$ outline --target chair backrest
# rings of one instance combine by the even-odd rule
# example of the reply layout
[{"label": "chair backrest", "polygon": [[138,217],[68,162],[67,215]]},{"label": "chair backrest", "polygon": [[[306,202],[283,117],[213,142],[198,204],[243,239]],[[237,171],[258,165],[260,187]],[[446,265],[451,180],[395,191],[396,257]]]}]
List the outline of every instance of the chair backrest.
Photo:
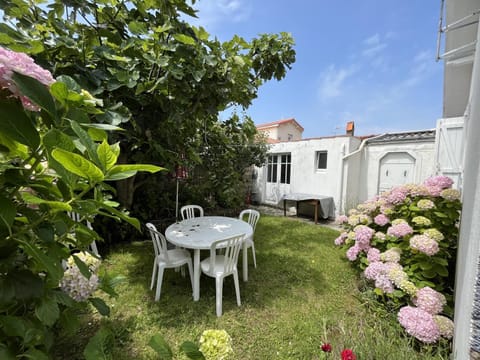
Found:
[{"label": "chair backrest", "polygon": [[165,238],[156,228],[152,223],[147,223],[146,226],[149,232],[152,239],[153,244],[155,253],[155,257],[157,257],[161,255],[164,261],[167,262],[169,261],[168,256],[167,246],[167,242]]},{"label": "chair backrest", "polygon": [[[79,213],[75,212],[68,212],[69,217],[76,222],[81,223],[81,216]],[[90,243],[89,247],[91,252],[97,256],[100,256],[98,250],[95,240],[94,240]],[[87,219],[85,222],[85,224],[88,229],[93,231],[93,228],[91,224]]]},{"label": "chair backrest", "polygon": [[180,212],[181,212],[182,220],[188,219],[196,217],[195,213],[196,211],[199,213],[198,217],[202,217],[204,216],[204,212],[202,207],[198,205],[184,205],[186,206],[182,206]]},{"label": "chair backrest", "polygon": [[[224,267],[222,270],[223,273],[230,273],[234,270],[236,266],[238,261],[238,257],[244,240],[244,234],[236,235],[224,240],[219,240],[212,243],[210,250],[210,262],[209,266],[210,272],[215,265],[215,261],[217,256],[224,256]],[[225,251],[223,255],[217,255],[217,249],[221,249]]]},{"label": "chair backrest", "polygon": [[244,221],[245,216],[247,216],[247,218],[246,222],[250,224],[252,227],[253,231],[255,231],[256,225],[260,217],[260,213],[258,211],[251,209],[246,209],[241,212],[239,216],[239,219]]}]

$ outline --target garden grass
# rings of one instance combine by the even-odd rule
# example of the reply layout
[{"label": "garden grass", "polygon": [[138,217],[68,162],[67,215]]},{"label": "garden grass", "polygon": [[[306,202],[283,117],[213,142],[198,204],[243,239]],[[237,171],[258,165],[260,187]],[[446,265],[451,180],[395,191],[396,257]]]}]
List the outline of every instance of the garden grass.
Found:
[{"label": "garden grass", "polygon": [[345,258],[344,250],[334,247],[333,241],[339,232],[329,228],[289,218],[263,215],[258,223],[255,235],[257,266],[255,270],[249,248],[249,282],[243,282],[240,275],[241,308],[237,306],[232,276],[225,279],[223,297],[223,315],[218,319],[215,314],[215,279],[202,275],[200,301],[194,302],[189,278],[171,269],[165,271],[160,301],[154,302],[154,291],[149,289],[153,260],[153,247],[151,241],[143,241],[142,235],[130,243],[116,246],[104,257],[103,266],[109,273],[125,276],[125,281],[117,286],[118,298],[104,298],[111,308],[111,315],[106,319],[94,314],[83,314],[80,330],[73,334],[62,331],[56,341],[55,353],[57,359],[83,359],[82,350],[101,322],[113,331],[115,337],[111,343],[110,356],[114,360],[133,359],[159,359],[147,343],[154,334],[161,334],[171,346],[177,359],[185,359],[178,349],[185,340],[197,342],[202,332],[207,329],[225,329],[233,339],[234,359],[320,359],[322,342],[330,342],[333,348],[331,359],[339,359],[341,349],[352,348],[358,359],[448,359],[447,345],[438,348],[421,346],[410,337],[406,336],[393,314],[373,308],[358,290],[358,275]]}]

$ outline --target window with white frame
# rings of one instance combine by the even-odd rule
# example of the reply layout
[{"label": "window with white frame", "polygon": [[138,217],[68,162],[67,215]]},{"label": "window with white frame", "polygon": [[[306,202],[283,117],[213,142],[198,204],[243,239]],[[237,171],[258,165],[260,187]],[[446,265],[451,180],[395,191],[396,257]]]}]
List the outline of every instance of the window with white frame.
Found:
[{"label": "window with white frame", "polygon": [[277,166],[278,156],[276,155],[269,155],[267,159],[267,182],[271,182],[276,183],[277,181]]},{"label": "window with white frame", "polygon": [[323,170],[327,169],[327,151],[316,151],[316,162],[315,167],[316,165],[316,170]]},{"label": "window with white frame", "polygon": [[284,154],[280,156],[281,163],[280,161],[281,168],[280,175],[280,183],[285,184],[290,184],[291,164],[291,155],[289,154]]},{"label": "window with white frame", "polygon": [[268,156],[267,161],[267,182],[272,183],[290,184],[291,170],[291,154],[273,154]]}]

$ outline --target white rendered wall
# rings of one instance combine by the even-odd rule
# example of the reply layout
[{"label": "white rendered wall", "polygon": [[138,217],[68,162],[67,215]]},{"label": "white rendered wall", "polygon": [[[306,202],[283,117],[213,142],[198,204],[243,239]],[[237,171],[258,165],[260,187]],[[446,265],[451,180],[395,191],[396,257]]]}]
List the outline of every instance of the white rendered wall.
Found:
[{"label": "white rendered wall", "polygon": [[378,194],[380,161],[383,157],[389,153],[402,152],[407,153],[415,159],[414,173],[413,178],[413,183],[421,183],[427,178],[435,174],[435,144],[433,138],[431,142],[401,142],[395,143],[369,144],[365,147],[359,176],[358,195],[359,203],[372,198]]},{"label": "white rendered wall", "polygon": [[[318,195],[332,196],[334,200],[337,212],[339,208],[339,193],[342,186],[339,181],[342,169],[343,148],[347,151],[352,151],[359,147],[360,140],[354,137],[345,136],[341,137],[322,138],[280,143],[271,145],[269,152],[270,154],[291,153],[291,171],[290,192],[303,193]],[[262,168],[257,169],[258,175],[256,188],[262,193],[260,197],[261,202],[265,202],[266,166]],[[327,151],[327,169],[321,170],[316,169],[316,151]]]},{"label": "white rendered wall", "polygon": [[472,314],[476,278],[479,274],[477,265],[479,261],[480,247],[479,241],[480,237],[480,143],[479,139],[480,129],[480,27],[477,36],[476,52],[471,85],[470,104],[470,114],[466,118],[465,126],[466,134],[463,189],[462,200],[463,204],[462,209],[459,244],[457,255],[457,261],[455,291],[455,313],[454,317],[455,325],[453,352],[453,359],[470,359],[470,345]]},{"label": "white rendered wall", "polygon": [[[444,74],[444,93],[443,118],[463,116],[468,101],[470,88],[470,80],[472,72],[472,61],[461,65],[450,65],[446,63]],[[446,13],[445,26],[464,17],[475,10],[480,9],[480,1],[476,0],[451,0],[446,2]],[[450,31],[446,33],[445,40],[445,53],[475,40],[477,33],[477,24],[462,28]]]}]

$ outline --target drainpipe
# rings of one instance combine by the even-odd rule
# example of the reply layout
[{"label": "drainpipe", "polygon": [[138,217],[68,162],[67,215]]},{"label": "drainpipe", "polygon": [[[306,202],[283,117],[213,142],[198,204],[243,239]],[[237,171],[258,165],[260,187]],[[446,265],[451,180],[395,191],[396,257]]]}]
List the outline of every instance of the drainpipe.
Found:
[{"label": "drainpipe", "polygon": [[344,168],[345,164],[344,162],[346,149],[346,145],[342,143],[341,152],[341,156],[342,160],[340,166],[340,172],[338,188],[339,189],[338,193],[339,205],[339,214],[343,213],[344,208],[343,203],[343,188]]},{"label": "drainpipe", "polygon": [[378,138],[386,134],[381,134],[376,136],[369,138],[363,140],[359,148],[356,150],[346,155],[345,154],[345,144],[342,145],[342,159],[340,171],[339,189],[339,213],[341,213],[345,211],[343,202],[344,188],[344,169],[346,165],[346,160],[350,157],[359,153],[362,152],[368,140],[370,140]]}]

